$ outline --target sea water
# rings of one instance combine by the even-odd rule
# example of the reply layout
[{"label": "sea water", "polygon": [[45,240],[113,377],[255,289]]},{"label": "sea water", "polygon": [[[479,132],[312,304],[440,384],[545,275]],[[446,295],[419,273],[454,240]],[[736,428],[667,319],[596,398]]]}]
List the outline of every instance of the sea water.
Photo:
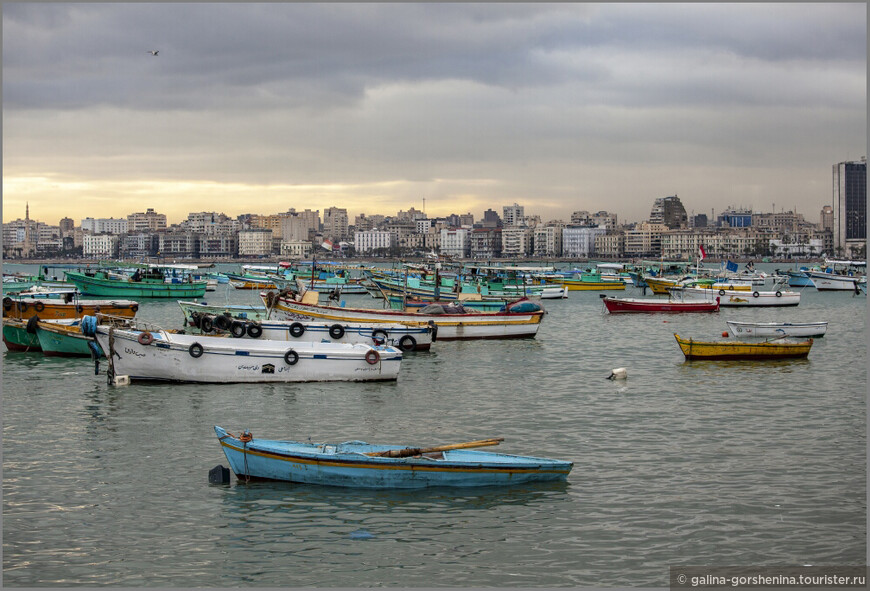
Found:
[{"label": "sea water", "polygon": [[[722,309],[718,314],[606,314],[597,292],[572,292],[567,300],[543,300],[547,313],[534,340],[436,342],[429,353],[406,354],[397,382],[228,385],[154,383],[107,386],[105,360],[96,376],[92,360],[51,358],[35,353],[3,353],[3,583],[7,586],[352,586],[448,587],[667,586],[670,565],[863,565],[866,554],[866,296],[805,290],[796,308]],[[226,461],[212,430],[217,423],[235,433],[249,428],[256,437],[333,443],[350,440],[417,446],[505,437],[494,451],[565,459],[575,463],[567,482],[490,488],[371,491],[271,482],[208,485],[208,470]],[[827,336],[816,340],[807,360],[686,362],[672,334],[717,341],[729,321],[829,321]],[[137,317],[180,329],[184,318],[175,301],[143,300]],[[257,303],[256,294],[222,285],[202,299],[210,303]],[[379,299],[345,295],[346,306],[382,307]],[[627,368],[627,380],[606,380],[616,367]],[[640,297],[639,288],[609,294]]]}]

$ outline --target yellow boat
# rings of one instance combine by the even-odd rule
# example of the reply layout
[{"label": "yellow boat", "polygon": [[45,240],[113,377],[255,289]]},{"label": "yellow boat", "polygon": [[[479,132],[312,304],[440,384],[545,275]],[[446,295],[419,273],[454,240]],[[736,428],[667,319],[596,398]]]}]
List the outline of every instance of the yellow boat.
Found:
[{"label": "yellow boat", "polygon": [[643,279],[651,290],[653,294],[662,294],[666,295],[669,293],[669,289],[677,286],[681,279],[675,278],[668,278],[645,276]]},{"label": "yellow boat", "polygon": [[736,341],[720,341],[714,342],[685,339],[674,333],[676,339],[687,360],[698,359],[757,359],[762,360],[807,357],[813,343],[813,338],[799,342],[784,342],[778,339],[774,340],[754,342]]},{"label": "yellow boat", "polygon": [[701,289],[744,291],[752,291],[752,286],[748,284],[739,284],[726,281],[696,280],[692,280],[688,278],[679,278],[643,277],[645,281],[654,294],[660,294],[667,295],[670,289],[676,287],[689,286]]},{"label": "yellow boat", "polygon": [[568,291],[589,290],[625,290],[626,283],[622,281],[591,281],[575,279],[548,277],[547,284],[555,284],[565,286]]}]

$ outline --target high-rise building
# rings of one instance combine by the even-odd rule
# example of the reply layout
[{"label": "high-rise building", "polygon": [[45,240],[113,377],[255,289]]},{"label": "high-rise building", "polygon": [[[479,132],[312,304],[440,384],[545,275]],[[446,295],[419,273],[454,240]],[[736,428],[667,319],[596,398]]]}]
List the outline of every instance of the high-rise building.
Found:
[{"label": "high-rise building", "polygon": [[851,161],[841,162],[833,165],[833,195],[832,200],[833,218],[833,244],[836,252],[849,253],[855,248],[865,246],[866,242],[866,156],[859,161]]},{"label": "high-rise building", "polygon": [[652,208],[649,220],[651,224],[663,224],[670,228],[676,228],[687,227],[688,223],[688,217],[684,207],[676,194],[675,195],[656,199]]},{"label": "high-rise building", "polygon": [[514,226],[520,226],[524,224],[524,206],[521,206],[515,203],[511,206],[503,206],[503,222],[505,227]]},{"label": "high-rise building", "polygon": [[834,209],[829,205],[825,205],[822,209],[820,213],[820,229],[824,231],[825,230],[833,231],[834,223]]},{"label": "high-rise building", "polygon": [[324,209],[323,226],[323,235],[326,237],[341,240],[347,238],[349,221],[348,216],[347,209],[343,208],[332,207]]}]

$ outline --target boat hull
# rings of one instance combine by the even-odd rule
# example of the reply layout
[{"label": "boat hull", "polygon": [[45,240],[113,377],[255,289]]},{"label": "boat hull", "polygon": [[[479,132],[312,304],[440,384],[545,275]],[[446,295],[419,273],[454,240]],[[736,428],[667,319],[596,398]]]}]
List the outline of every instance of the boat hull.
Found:
[{"label": "boat hull", "polygon": [[807,357],[813,343],[813,339],[797,343],[773,342],[729,342],[725,341],[715,342],[696,341],[692,339],[684,339],[677,334],[674,334],[682,352],[687,360],[705,359],[710,360],[769,360]]},{"label": "boat hull", "polygon": [[856,285],[859,281],[859,277],[816,272],[808,271],[807,274],[818,291],[841,291],[856,292]]},{"label": "boat hull", "polygon": [[536,481],[552,481],[565,480],[573,465],[569,462],[549,459],[465,450],[453,450],[440,453],[438,458],[423,456],[402,458],[372,457],[364,454],[389,449],[399,449],[406,446],[375,446],[360,442],[348,442],[332,445],[254,439],[245,443],[216,425],[215,432],[232,470],[241,480],[248,477],[320,485],[358,488],[413,489],[442,486],[467,487],[516,485]]},{"label": "boat hull", "polygon": [[3,317],[2,322],[2,339],[8,350],[16,352],[38,352],[42,350],[38,339],[35,333],[27,332],[27,322],[16,319]]},{"label": "boat hull", "polygon": [[570,291],[588,291],[611,290],[625,290],[626,286],[625,282],[621,281],[587,281],[554,277],[548,277],[546,282],[561,285]]},{"label": "boat hull", "polygon": [[[183,335],[159,331],[150,333],[154,340],[149,344],[140,343],[139,338],[143,331],[115,329],[105,326],[97,326],[95,337],[103,351],[120,355],[113,356],[111,367],[115,375],[128,375],[133,382],[141,380],[210,383],[303,382],[314,381],[388,381],[397,379],[402,358],[401,351],[393,347],[306,342],[289,345],[285,342],[198,335]],[[370,364],[366,359],[368,351],[377,351],[377,360]],[[292,355],[288,358],[291,351],[297,356],[294,362]],[[110,334],[113,342],[110,347]]]},{"label": "boat hull", "polygon": [[202,281],[179,283],[168,283],[161,281],[128,281],[124,280],[93,277],[80,273],[66,272],[66,279],[75,285],[78,290],[84,295],[105,297],[144,298],[196,298],[204,296],[207,286],[207,281]]},{"label": "boat hull", "polygon": [[729,330],[733,336],[740,337],[821,337],[825,335],[828,322],[800,323],[752,323],[732,321],[726,321]]},{"label": "boat hull", "polygon": [[134,317],[139,307],[137,302],[129,300],[80,300],[72,302],[65,302],[54,299],[41,299],[30,301],[14,301],[3,299],[3,316],[26,320],[37,315],[41,320],[50,319],[64,319],[79,318],[85,315],[94,315],[98,313],[128,318]]},{"label": "boat hull", "polygon": [[95,354],[100,357],[104,357],[102,351],[93,339],[82,334],[78,320],[72,323],[66,323],[42,321],[37,323],[36,334],[44,355],[49,356],[76,357],[91,357]]},{"label": "boat hull", "polygon": [[[261,319],[256,324],[262,332],[256,337],[252,336],[251,323],[236,318],[237,330],[244,328],[243,338],[260,338],[267,340],[291,342],[306,341],[377,345],[384,344],[400,348],[404,351],[426,351],[430,349],[436,329],[424,323],[410,324],[377,324],[339,323],[319,321]],[[207,314],[206,309],[219,307],[204,306],[190,302],[179,302],[188,324],[201,328],[203,315]],[[198,318],[193,314],[200,314]]]},{"label": "boat hull", "polygon": [[720,309],[718,300],[711,302],[691,302],[665,301],[658,299],[645,299],[611,298],[603,298],[606,309],[612,314],[619,313],[687,313],[716,312]]},{"label": "boat hull", "polygon": [[781,307],[796,306],[800,304],[801,293],[789,291],[761,292],[757,290],[753,292],[721,289],[717,291],[708,289],[686,288],[672,288],[670,292],[673,298],[683,301],[705,301],[709,302],[718,297],[720,307]]},{"label": "boat hull", "polygon": [[306,304],[282,297],[277,300],[273,314],[290,320],[310,318],[331,320],[356,323],[415,323],[432,321],[438,328],[437,340],[505,339],[510,338],[533,338],[537,332],[544,312],[512,313],[507,312],[462,314],[425,314],[399,311],[358,308],[346,308]]}]

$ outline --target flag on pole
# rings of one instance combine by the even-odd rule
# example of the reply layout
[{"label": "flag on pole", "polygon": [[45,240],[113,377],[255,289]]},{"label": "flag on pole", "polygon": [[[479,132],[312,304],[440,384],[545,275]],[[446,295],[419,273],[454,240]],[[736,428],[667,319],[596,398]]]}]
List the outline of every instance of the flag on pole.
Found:
[{"label": "flag on pole", "polygon": [[321,246],[325,249],[329,251],[333,251],[333,243],[328,239],[327,239],[322,242]]},{"label": "flag on pole", "polygon": [[699,244],[699,260],[704,260],[706,257],[706,253],[702,245]]}]

